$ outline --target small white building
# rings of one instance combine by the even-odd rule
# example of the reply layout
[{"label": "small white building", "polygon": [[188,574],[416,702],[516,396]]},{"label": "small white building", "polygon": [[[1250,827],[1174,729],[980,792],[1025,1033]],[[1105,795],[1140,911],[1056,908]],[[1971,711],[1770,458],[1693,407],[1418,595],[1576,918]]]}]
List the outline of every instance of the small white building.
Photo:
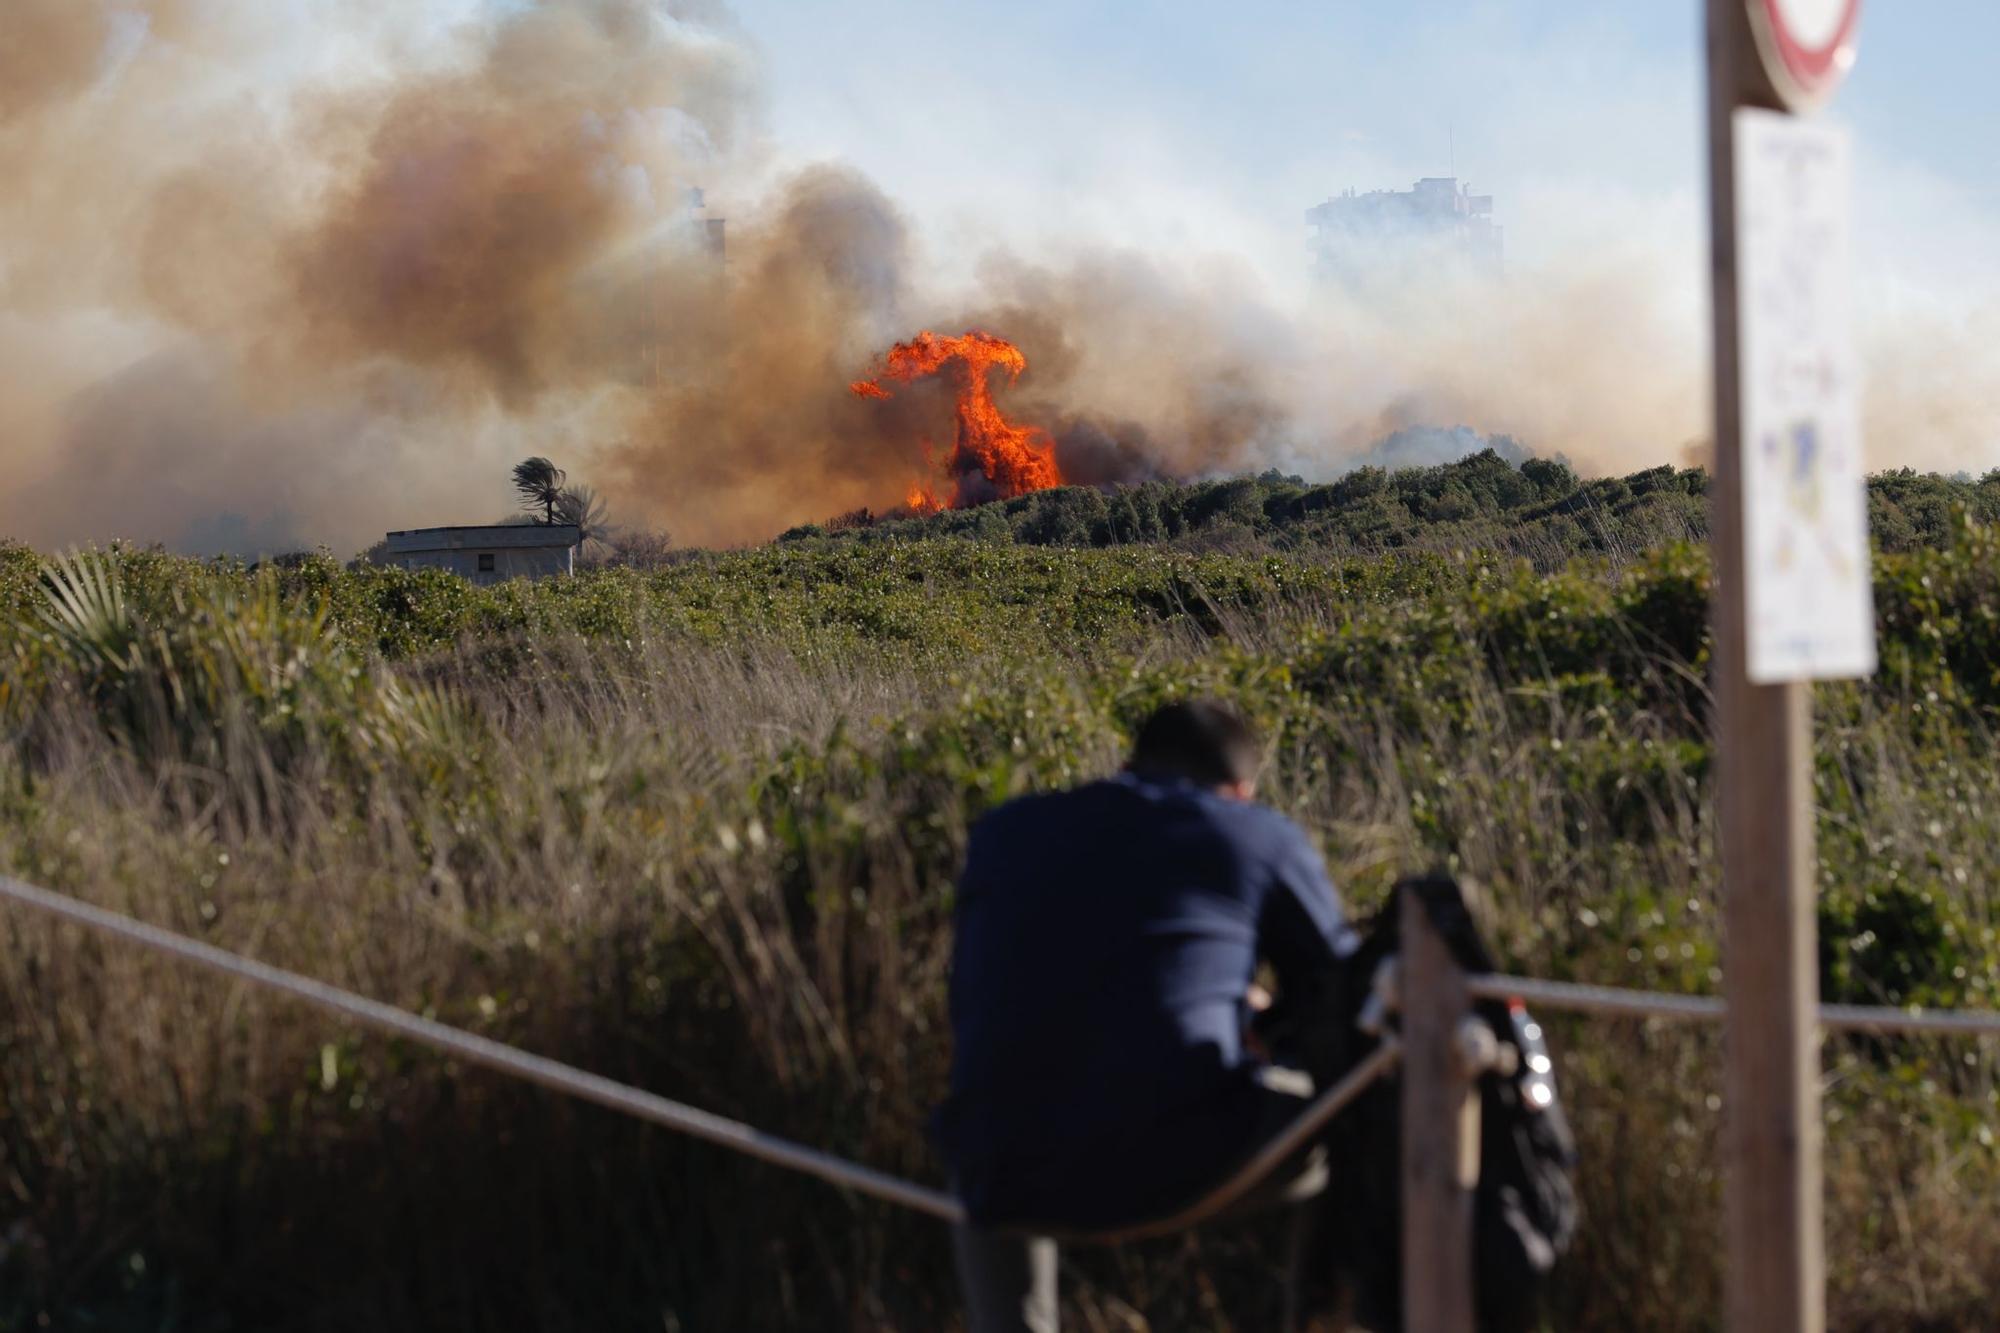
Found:
[{"label": "small white building", "polygon": [[514,577],[537,578],[572,574],[581,531],[574,525],[516,524],[448,527],[388,532],[382,562],[406,569],[437,568],[457,573],[476,584],[494,584]]}]

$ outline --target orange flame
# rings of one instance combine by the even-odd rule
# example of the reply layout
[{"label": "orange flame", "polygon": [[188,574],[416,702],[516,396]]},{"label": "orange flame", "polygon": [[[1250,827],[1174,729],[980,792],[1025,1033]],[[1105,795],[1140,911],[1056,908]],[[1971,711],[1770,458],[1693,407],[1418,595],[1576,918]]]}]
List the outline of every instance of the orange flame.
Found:
[{"label": "orange flame", "polygon": [[[1026,359],[1015,345],[995,336],[974,330],[956,338],[923,331],[914,339],[894,345],[886,355],[879,375],[851,383],[850,391],[864,398],[890,398],[881,380],[905,382],[951,370],[956,390],[956,442],[946,469],[956,480],[950,505],[958,507],[993,498],[1006,498],[1065,484],[1053,454],[1053,442],[1044,430],[1009,422],[993,400],[989,374],[998,367],[1012,384],[1026,367]],[[926,484],[913,484],[905,501],[912,510],[929,513],[946,507],[946,502]]]}]

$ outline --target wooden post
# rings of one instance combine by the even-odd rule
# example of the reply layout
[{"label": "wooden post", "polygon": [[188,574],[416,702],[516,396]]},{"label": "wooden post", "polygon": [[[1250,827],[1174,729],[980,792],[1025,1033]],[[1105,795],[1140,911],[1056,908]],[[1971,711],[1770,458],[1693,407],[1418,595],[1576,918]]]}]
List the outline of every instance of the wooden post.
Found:
[{"label": "wooden post", "polygon": [[1714,363],[1714,466],[1712,499],[1717,787],[1726,948],[1726,1324],[1734,1333],[1820,1333],[1824,1326],[1816,948],[1814,912],[1810,694],[1807,684],[1753,685],[1748,681],[1733,115],[1738,106],[1778,107],[1760,68],[1745,0],[1707,0]]},{"label": "wooden post", "polygon": [[1400,909],[1402,1044],[1402,1267],[1404,1328],[1412,1333],[1473,1333],[1474,1317],[1472,1239],[1473,1193],[1478,1171],[1478,1100],[1459,1050],[1458,1029],[1471,1009],[1463,972],[1430,921],[1417,892],[1405,888]]}]

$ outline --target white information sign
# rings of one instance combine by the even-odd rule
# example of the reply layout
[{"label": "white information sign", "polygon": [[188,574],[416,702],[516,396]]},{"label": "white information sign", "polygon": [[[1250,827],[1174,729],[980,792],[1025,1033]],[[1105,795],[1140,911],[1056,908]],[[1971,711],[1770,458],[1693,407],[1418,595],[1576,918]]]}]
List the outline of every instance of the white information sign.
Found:
[{"label": "white information sign", "polygon": [[1849,272],[1850,150],[1844,131],[1778,113],[1744,108],[1734,114],[1741,384],[1742,481],[1748,673],[1755,684],[1872,674],[1876,655],[1860,424],[1860,385],[1851,324]]}]

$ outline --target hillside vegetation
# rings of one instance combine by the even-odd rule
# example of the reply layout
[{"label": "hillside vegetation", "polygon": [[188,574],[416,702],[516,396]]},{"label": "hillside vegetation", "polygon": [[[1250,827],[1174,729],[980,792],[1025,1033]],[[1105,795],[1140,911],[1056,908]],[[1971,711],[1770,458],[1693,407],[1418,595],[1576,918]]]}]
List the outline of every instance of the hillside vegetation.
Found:
[{"label": "hillside vegetation", "polygon": [[[1313,510],[1282,480],[1153,489],[1165,541],[1096,550],[1024,532],[1040,505],[1140,503],[1078,492],[554,582],[476,589],[453,577],[304,558],[254,569],[122,549],[58,561],[0,548],[0,861],[11,873],[906,1175],[938,1179],[920,1128],[943,1083],[950,885],[971,819],[1008,796],[1109,771],[1135,722],[1162,699],[1203,691],[1238,701],[1270,736],[1269,797],[1308,828],[1359,911],[1403,873],[1441,863],[1486,885],[1505,964],[1540,975],[1699,992],[1718,984],[1705,555],[1637,535],[1700,517],[1695,473],[1625,478],[1631,509],[1592,547],[1554,497],[1394,522],[1399,551],[1370,553],[1357,516],[1478,478],[1539,490],[1547,473],[1472,460]],[[936,1225],[499,1079],[17,913],[0,911],[0,1328],[957,1328],[946,1240]],[[1822,983],[1829,999],[1992,1008],[2000,962],[1992,886],[2000,869],[2000,531],[1988,526],[1996,483],[1880,478],[1874,506],[1905,524],[1875,570],[1884,668],[1874,680],[1818,690]],[[1826,1052],[1832,1325],[1839,1329],[1983,1328],[2000,1298],[2000,1201],[1995,1050],[1967,1042],[1831,1041]],[[1584,1233],[1557,1290],[1555,1326],[1654,1333],[1719,1327],[1719,1046],[1713,1031],[1549,1016],[1583,1150]],[[1268,1327],[1281,1251],[1269,1225],[1073,1256],[1066,1296],[1079,1329]],[[1242,485],[1240,549],[1184,550],[1218,525],[1184,517]]]},{"label": "hillside vegetation", "polygon": [[[1365,466],[1328,484],[1312,485],[1278,472],[1188,484],[1159,481],[1108,491],[1079,486],[1033,493],[1003,502],[921,516],[859,513],[789,531],[781,540],[794,541],[833,535],[861,541],[910,541],[949,537],[1034,546],[1103,546],[1163,542],[1196,549],[1306,551],[1326,553],[1469,549],[1520,554],[1548,568],[1584,554],[1624,559],[1673,541],[1706,539],[1708,478],[1702,470],[1663,466],[1624,476],[1582,480],[1563,462],[1531,459],[1515,467],[1490,448],[1451,464],[1394,471]],[[1905,471],[1876,475],[1869,483],[1871,531],[1878,546],[1892,552],[1938,545],[1947,538],[1956,511],[1986,522],[2000,521],[2000,471],[1975,482]]]}]

